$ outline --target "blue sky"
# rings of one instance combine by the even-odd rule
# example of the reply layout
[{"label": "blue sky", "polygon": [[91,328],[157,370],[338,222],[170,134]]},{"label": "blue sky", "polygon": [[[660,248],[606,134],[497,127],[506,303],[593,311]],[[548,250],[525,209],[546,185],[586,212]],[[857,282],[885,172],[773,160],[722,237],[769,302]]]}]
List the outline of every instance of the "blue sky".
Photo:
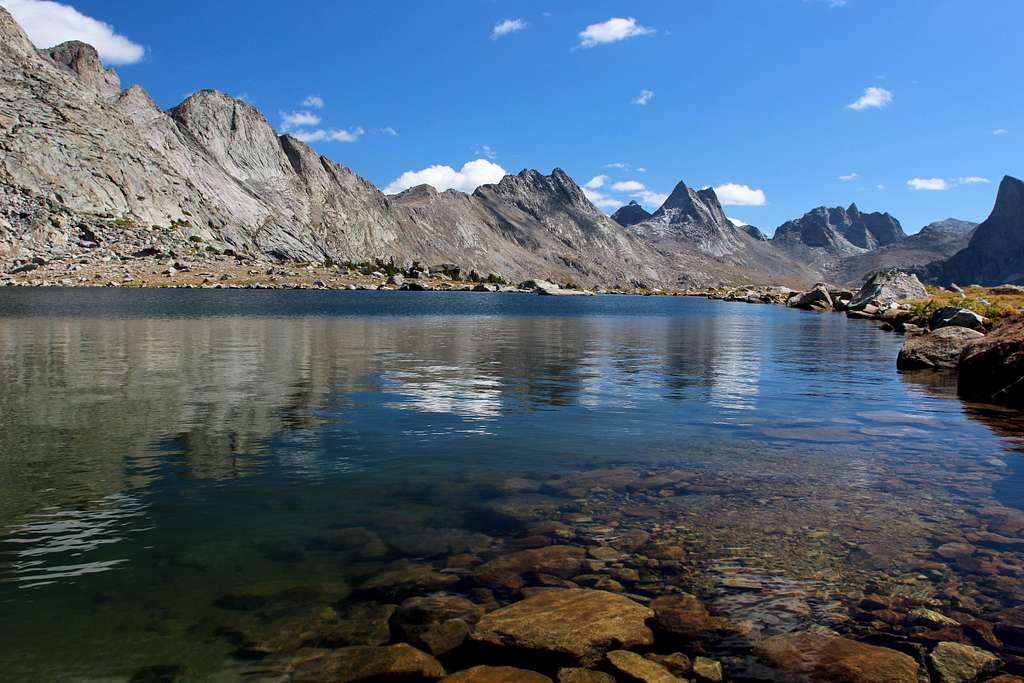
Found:
[{"label": "blue sky", "polygon": [[[605,209],[635,197],[653,203],[680,179],[692,186],[726,186],[727,214],[768,230],[816,206],[857,204],[863,210],[888,210],[911,232],[946,216],[980,221],[989,213],[1001,175],[1024,175],[1024,94],[1019,75],[1024,58],[1024,3],[1017,0],[740,0],[655,2],[454,0],[430,3],[203,1],[76,0],[70,3],[81,15],[108,24],[112,30],[75,18],[41,19],[30,35],[66,29],[88,33],[127,84],[141,83],[162,107],[172,107],[196,89],[208,87],[246,98],[281,130],[292,113],[291,132],[307,137],[318,150],[385,188],[405,174],[437,165],[452,167],[409,176],[467,189],[503,170],[563,168],[582,185],[595,178],[590,191]],[[0,4],[25,12],[40,0],[0,0]]]}]

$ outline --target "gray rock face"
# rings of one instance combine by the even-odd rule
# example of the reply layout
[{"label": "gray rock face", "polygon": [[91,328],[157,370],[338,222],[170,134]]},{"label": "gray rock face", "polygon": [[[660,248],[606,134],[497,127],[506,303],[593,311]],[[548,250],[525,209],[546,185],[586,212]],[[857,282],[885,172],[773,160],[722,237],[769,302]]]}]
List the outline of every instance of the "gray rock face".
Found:
[{"label": "gray rock face", "polygon": [[849,256],[893,243],[903,239],[905,235],[898,221],[887,213],[861,213],[854,203],[848,209],[819,207],[807,213],[801,218],[785,223],[777,228],[773,239],[780,247],[794,251],[821,250],[826,256]]},{"label": "gray rock face", "polygon": [[867,305],[872,304],[881,307],[885,307],[897,301],[903,300],[928,298],[927,291],[916,275],[906,273],[893,269],[877,273],[871,277],[852,299],[847,307],[851,310],[861,310]]},{"label": "gray rock face", "polygon": [[736,228],[726,216],[713,189],[693,190],[680,181],[661,207],[646,221],[636,224],[631,228],[635,233],[649,238],[660,239],[670,238],[683,240],[694,244],[704,253],[714,256],[721,256],[740,249],[743,242],[737,237],[747,234]]},{"label": "gray rock face", "polygon": [[900,351],[897,360],[897,367],[901,369],[944,368],[956,368],[961,352],[968,344],[983,337],[982,333],[963,327],[944,327],[927,334],[908,337]]},{"label": "gray rock face", "polygon": [[946,262],[935,266],[936,278],[942,283],[979,283],[989,285],[1008,284],[1024,284],[1024,181],[1006,175],[1000,183],[994,208],[988,218],[976,228],[967,247],[952,256]]},{"label": "gray rock face", "polygon": [[624,227],[628,227],[644,221],[650,218],[653,215],[635,201],[631,201],[629,204],[618,209],[611,217],[615,221]]}]

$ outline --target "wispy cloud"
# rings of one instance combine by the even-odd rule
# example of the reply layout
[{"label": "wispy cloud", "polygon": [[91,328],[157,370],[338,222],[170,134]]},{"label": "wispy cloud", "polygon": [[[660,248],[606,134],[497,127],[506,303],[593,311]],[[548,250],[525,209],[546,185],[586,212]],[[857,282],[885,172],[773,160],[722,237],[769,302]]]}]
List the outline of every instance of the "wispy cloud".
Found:
[{"label": "wispy cloud", "polygon": [[599,175],[590,179],[584,186],[585,188],[590,189],[598,189],[604,186],[609,179],[608,175]]},{"label": "wispy cloud", "polygon": [[490,145],[484,144],[476,146],[475,152],[478,156],[482,156],[492,160],[497,158],[497,154],[493,148]]},{"label": "wispy cloud", "polygon": [[656,30],[638,24],[636,19],[632,17],[627,18],[615,17],[604,22],[587,25],[578,35],[580,39],[579,47],[590,48],[599,45],[612,43],[635,37],[654,34]]},{"label": "wispy cloud", "polygon": [[838,180],[845,182],[855,181],[859,176],[859,174],[855,172],[849,174],[838,176]]},{"label": "wispy cloud", "polygon": [[764,191],[760,189],[754,189],[744,184],[730,183],[726,183],[713,188],[721,204],[725,206],[733,205],[746,206],[761,206],[766,204],[766,197]]},{"label": "wispy cloud", "polygon": [[995,136],[1005,135],[1009,132],[1007,129],[1003,128],[998,128],[994,130],[993,130],[992,134]]},{"label": "wispy cloud", "polygon": [[452,189],[471,194],[480,185],[499,182],[507,173],[502,167],[486,159],[477,159],[465,163],[459,171],[450,166],[444,165],[435,165],[416,171],[407,171],[390,183],[383,191],[387,194],[396,194],[412,187],[423,184],[429,185],[440,191]]},{"label": "wispy cloud", "polygon": [[642,89],[640,94],[637,98],[633,100],[633,103],[642,106],[646,106],[655,95],[654,91],[646,89]]},{"label": "wispy cloud", "polygon": [[394,127],[388,126],[386,127],[378,128],[377,132],[393,137],[398,137],[398,132]]},{"label": "wispy cloud", "polygon": [[907,185],[914,190],[941,191],[948,190],[951,186],[945,179],[939,178],[913,178],[907,181]]},{"label": "wispy cloud", "polygon": [[964,177],[961,177],[957,179],[960,184],[988,184],[991,182],[988,178],[977,176],[968,176]]},{"label": "wispy cloud", "polygon": [[93,45],[105,63],[113,65],[124,65],[137,63],[145,57],[145,48],[120,34],[110,25],[81,13],[69,5],[47,0],[3,0],[0,4],[6,7],[23,28],[31,41],[39,48],[47,48],[71,40],[77,40]]},{"label": "wispy cloud", "polygon": [[527,22],[521,19],[505,19],[495,24],[492,30],[491,39],[495,40],[503,36],[526,29],[528,25]]},{"label": "wispy cloud", "polygon": [[628,163],[620,162],[615,162],[611,163],[605,164],[605,168],[618,169],[628,169],[632,166]]},{"label": "wispy cloud", "polygon": [[291,136],[305,143],[313,142],[327,141],[353,143],[359,140],[365,133],[362,127],[357,127],[349,130],[337,129],[328,130],[322,129],[293,131]]},{"label": "wispy cloud", "polygon": [[894,94],[890,91],[880,87],[873,86],[865,89],[863,95],[855,101],[846,107],[853,110],[861,110],[871,108],[882,108],[892,103],[894,99]]},{"label": "wispy cloud", "polygon": [[596,206],[607,211],[613,211],[623,205],[623,201],[606,195],[594,189],[584,187],[583,191],[586,197]]},{"label": "wispy cloud", "polygon": [[298,127],[307,126],[316,126],[321,122],[321,118],[317,115],[311,112],[305,111],[298,111],[294,112],[281,112],[281,131],[288,131]]},{"label": "wispy cloud", "polygon": [[649,208],[659,208],[668,198],[668,193],[661,193],[645,189],[631,194],[631,197],[637,199],[640,203]]},{"label": "wispy cloud", "polygon": [[314,95],[310,95],[305,98],[302,103],[302,106],[306,107],[319,108],[324,108],[324,100],[320,96]]},{"label": "wispy cloud", "polygon": [[646,189],[644,184],[634,180],[627,180],[614,183],[611,187],[614,191],[629,192],[638,192]]}]

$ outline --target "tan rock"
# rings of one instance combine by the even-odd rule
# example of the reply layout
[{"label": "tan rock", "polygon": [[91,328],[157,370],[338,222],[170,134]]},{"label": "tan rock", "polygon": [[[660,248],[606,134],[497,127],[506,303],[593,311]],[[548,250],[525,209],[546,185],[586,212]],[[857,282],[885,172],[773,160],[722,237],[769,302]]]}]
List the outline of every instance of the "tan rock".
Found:
[{"label": "tan rock", "polygon": [[716,628],[718,621],[712,618],[705,607],[697,597],[687,593],[661,595],[654,599],[650,605],[655,612],[657,625],[663,630],[673,634],[691,638],[698,637]]},{"label": "tan rock", "polygon": [[942,642],[930,653],[929,658],[937,679],[938,683],[972,683],[980,678],[984,674],[992,673],[998,670],[1002,664],[1001,660],[995,655],[976,647],[953,642]]},{"label": "tan rock", "polygon": [[475,574],[476,581],[486,585],[496,585],[508,588],[521,588],[525,583],[523,575],[531,573],[547,574],[562,578],[570,578],[579,572],[581,562],[585,555],[585,549],[576,547],[561,545],[553,545],[516,552],[496,558],[478,568]]},{"label": "tan rock", "polygon": [[558,674],[558,683],[616,683],[616,679],[609,674],[602,672],[589,669],[577,668],[562,668]]},{"label": "tan rock", "polygon": [[678,683],[681,679],[672,674],[668,669],[659,663],[645,658],[638,654],[624,650],[608,652],[607,658],[610,666],[629,680],[639,681],[643,683]]},{"label": "tan rock", "polygon": [[724,679],[724,674],[722,666],[720,662],[705,657],[699,656],[693,661],[693,671],[697,678],[712,683],[721,683]]},{"label": "tan rock", "polygon": [[550,589],[488,614],[480,620],[472,636],[474,640],[496,646],[535,651],[572,660],[585,666],[596,664],[611,649],[653,644],[653,634],[645,621],[655,615],[653,611],[623,596],[603,591],[584,589]]},{"label": "tan rock", "polygon": [[551,678],[536,672],[518,668],[505,666],[485,666],[481,665],[441,678],[442,683],[553,683]]},{"label": "tan rock", "polygon": [[645,657],[662,665],[677,676],[685,678],[693,673],[693,664],[688,656],[682,653],[675,653],[664,655],[653,653],[644,654]]},{"label": "tan rock", "polygon": [[809,631],[784,634],[765,639],[757,649],[758,655],[779,669],[787,673],[807,676],[813,679],[833,683],[917,683],[919,666],[915,660],[907,655],[890,649],[863,644],[831,633]]},{"label": "tan rock", "polygon": [[297,660],[293,668],[292,679],[295,683],[352,683],[384,678],[417,677],[430,680],[442,678],[446,674],[443,666],[431,656],[404,643],[383,647],[354,646],[331,650],[317,650],[304,652]]}]

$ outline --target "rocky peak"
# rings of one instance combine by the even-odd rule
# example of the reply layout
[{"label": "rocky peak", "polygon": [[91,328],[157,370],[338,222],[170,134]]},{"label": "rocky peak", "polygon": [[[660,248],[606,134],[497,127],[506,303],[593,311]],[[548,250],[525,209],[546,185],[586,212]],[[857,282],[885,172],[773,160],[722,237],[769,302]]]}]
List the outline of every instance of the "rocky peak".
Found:
[{"label": "rocky peak", "polygon": [[36,56],[36,50],[26,34],[6,8],[0,6],[0,50],[7,51],[23,56]]},{"label": "rocky peak", "polygon": [[106,97],[114,97],[120,93],[121,87],[119,78],[115,71],[104,67],[97,51],[93,46],[79,41],[68,41],[40,52],[58,65],[69,70],[75,74],[79,81]]},{"label": "rocky peak", "polygon": [[800,218],[785,223],[777,228],[773,240],[784,247],[822,249],[831,254],[845,256],[870,250],[902,240],[906,236],[898,221],[887,213],[862,213],[854,203],[846,209],[839,207],[817,207]]},{"label": "rocky peak", "polygon": [[647,211],[634,200],[629,202],[629,204],[620,208],[612,215],[612,219],[624,227],[628,227],[644,221],[650,218],[653,215]]},{"label": "rocky peak", "polygon": [[943,264],[937,264],[938,277],[942,282],[977,283],[988,285],[1024,283],[1024,206],[1024,182],[1010,176],[1005,176],[1000,184],[993,209],[988,218],[975,229],[968,245]]},{"label": "rocky peak", "polygon": [[1007,175],[1001,180],[993,210],[986,222],[994,220],[1006,223],[1013,223],[1022,228],[1021,221],[1024,216],[1024,182],[1016,178]]},{"label": "rocky peak", "polygon": [[200,146],[204,149],[233,176],[246,181],[267,182],[276,180],[290,173],[292,167],[284,154],[275,131],[260,111],[243,101],[213,90],[200,90],[168,112],[181,128],[191,134]]},{"label": "rocky peak", "polygon": [[686,223],[694,223],[712,225],[719,227],[732,227],[731,223],[727,218],[713,189],[707,188],[696,192],[686,186],[684,182],[680,181],[661,207],[654,213],[653,218],[667,218],[669,223],[679,224]]}]

